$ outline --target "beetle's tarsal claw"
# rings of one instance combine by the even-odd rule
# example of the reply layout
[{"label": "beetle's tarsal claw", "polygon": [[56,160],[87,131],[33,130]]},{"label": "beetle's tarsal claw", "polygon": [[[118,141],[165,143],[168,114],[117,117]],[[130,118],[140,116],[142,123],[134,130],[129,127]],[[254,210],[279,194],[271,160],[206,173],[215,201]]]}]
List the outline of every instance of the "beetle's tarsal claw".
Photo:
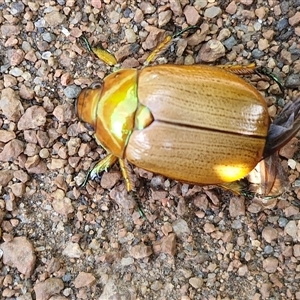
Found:
[{"label": "beetle's tarsal claw", "polygon": [[84,181],[83,182],[80,186],[81,187],[85,187],[89,179],[94,180],[101,177],[101,172],[98,172],[100,171],[96,169],[98,168],[94,168],[90,169],[85,177]]},{"label": "beetle's tarsal claw", "polygon": [[89,173],[89,177],[93,180],[95,180],[97,178],[101,178],[102,173],[107,170],[105,169],[103,169],[102,166],[100,166],[97,164],[94,168],[93,167]]},{"label": "beetle's tarsal claw", "polygon": [[196,28],[196,30],[200,27],[197,25],[192,25],[194,26],[190,26],[180,31],[172,36],[173,39],[178,37],[182,35],[184,33],[188,31],[195,30]]},{"label": "beetle's tarsal claw", "polygon": [[147,218],[141,206],[138,195],[137,195],[136,191],[132,190],[131,189],[130,194],[132,198],[136,203],[136,206],[139,213],[142,219],[147,220]]},{"label": "beetle's tarsal claw", "polygon": [[111,154],[108,154],[108,155],[97,163],[94,167],[89,170],[84,181],[81,185],[81,186],[85,186],[88,180],[91,179],[93,180],[97,178],[101,178],[101,174],[113,165],[117,159],[117,157]]},{"label": "beetle's tarsal claw", "polygon": [[121,67],[120,63],[118,63],[113,66],[113,70],[111,71],[115,72],[121,69]]},{"label": "beetle's tarsal claw", "polygon": [[282,94],[284,94],[284,88],[283,84],[279,78],[274,74],[267,69],[268,68],[262,67],[257,67],[256,70],[255,70],[258,75],[264,75],[275,81],[278,85],[280,89]]},{"label": "beetle's tarsal claw", "polygon": [[93,170],[89,170],[86,176],[85,177],[84,181],[81,183],[79,187],[81,188],[86,186],[87,183],[90,177],[91,171]]},{"label": "beetle's tarsal claw", "polygon": [[95,180],[98,176],[99,178],[99,175],[97,171],[94,171],[94,169],[90,172],[90,176],[89,177],[93,180]]},{"label": "beetle's tarsal claw", "polygon": [[80,43],[83,43],[85,47],[86,47],[89,52],[92,52],[92,50],[91,46],[88,41],[86,37],[84,36],[82,36],[78,39],[82,42]]}]

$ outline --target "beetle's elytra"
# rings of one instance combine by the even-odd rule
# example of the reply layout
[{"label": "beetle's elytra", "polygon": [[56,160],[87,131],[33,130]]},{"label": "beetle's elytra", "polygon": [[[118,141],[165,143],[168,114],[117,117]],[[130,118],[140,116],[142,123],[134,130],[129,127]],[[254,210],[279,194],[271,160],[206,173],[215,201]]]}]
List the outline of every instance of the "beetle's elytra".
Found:
[{"label": "beetle's elytra", "polygon": [[[263,157],[270,126],[270,120],[265,100],[256,89],[238,76],[221,68],[202,65],[187,66],[175,65],[159,65],[141,69],[127,69],[116,71],[105,78],[102,86],[94,89],[86,89],[81,92],[77,104],[77,110],[80,118],[94,127],[96,140],[107,150],[108,156],[97,164],[94,174],[105,170],[118,159],[129,191],[132,189],[124,162],[127,160],[138,167],[184,182],[199,184],[220,184],[241,179],[251,171]],[[268,142],[271,153],[277,148]],[[276,132],[277,145],[281,133]]]},{"label": "beetle's elytra", "polygon": [[96,128],[95,136],[100,144],[108,151],[119,158],[127,160],[137,166],[152,172],[157,173],[182,181],[201,184],[214,184],[234,181],[243,177],[252,170],[262,157],[269,125],[269,117],[265,101],[256,89],[237,76],[219,68],[207,66],[181,66],[164,65],[160,66],[148,67],[140,71],[136,70],[120,70],[106,77],[102,87],[91,91],[92,98],[87,90],[80,95],[78,102],[78,113],[81,118]]}]

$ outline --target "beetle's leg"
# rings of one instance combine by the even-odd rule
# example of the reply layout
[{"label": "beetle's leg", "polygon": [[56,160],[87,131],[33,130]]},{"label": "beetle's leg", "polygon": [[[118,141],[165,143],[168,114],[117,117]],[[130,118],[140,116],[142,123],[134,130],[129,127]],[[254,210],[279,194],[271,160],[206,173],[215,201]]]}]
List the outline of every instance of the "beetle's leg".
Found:
[{"label": "beetle's leg", "polygon": [[280,149],[290,141],[296,134],[300,128],[300,99],[298,99],[294,102],[290,102],[286,104],[282,110],[273,121],[270,126],[268,132],[264,151],[263,156],[265,158],[271,155]]},{"label": "beetle's leg", "polygon": [[260,75],[264,75],[270,78],[275,81],[278,85],[283,95],[284,93],[284,88],[282,83],[280,79],[274,74],[267,69],[268,68],[263,67],[259,67],[255,69],[256,73]]},{"label": "beetle's leg", "polygon": [[172,41],[172,36],[167,36],[155,49],[151,52],[144,63],[144,65],[148,65],[153,61],[169,47]]},{"label": "beetle's leg", "polygon": [[242,179],[241,180],[225,183],[224,183],[217,185],[223,188],[232,192],[237,195],[245,195],[247,192],[249,188],[246,180]]},{"label": "beetle's leg", "polygon": [[151,52],[144,63],[144,65],[148,65],[152,62],[160,55],[168,49],[168,48],[171,44],[173,40],[187,31],[198,28],[197,26],[190,26],[186,28],[175,34],[171,36],[166,36],[164,40]]},{"label": "beetle's leg", "polygon": [[116,162],[117,158],[117,157],[112,154],[108,154],[108,155],[97,163],[94,167],[89,170],[84,181],[81,185],[81,186],[85,186],[89,178],[94,179],[102,173],[102,172],[107,170],[108,169]]},{"label": "beetle's leg", "polygon": [[243,195],[248,198],[253,198],[254,196],[258,196],[263,198],[266,200],[271,199],[277,197],[283,193],[287,185],[287,178],[286,173],[283,168],[279,159],[277,152],[259,162],[253,170],[244,178],[240,180],[232,182],[220,184],[220,186],[233,192],[239,195]]},{"label": "beetle's leg", "polygon": [[247,175],[247,179],[249,183],[249,191],[253,193],[262,195],[266,200],[272,198],[277,197],[283,193],[287,186],[287,176],[285,170],[284,170],[278,155],[278,152],[276,152],[259,162],[255,168]]},{"label": "beetle's leg", "polygon": [[119,159],[119,162],[122,174],[125,181],[127,191],[130,193],[133,199],[136,203],[138,212],[143,219],[147,220],[147,219],[143,210],[141,207],[140,203],[139,198],[135,190],[134,191],[132,180],[130,176],[131,172],[129,169],[129,167],[128,163],[126,159]]},{"label": "beetle's leg", "polygon": [[262,67],[257,67],[255,63],[251,63],[245,66],[239,65],[217,65],[217,67],[225,69],[230,72],[239,75],[250,75],[255,73],[259,75],[264,75],[275,81],[278,85],[282,93],[284,93],[284,88],[282,83],[278,77],[267,69],[268,68]]},{"label": "beetle's leg", "polygon": [[141,217],[145,220],[147,220],[147,218],[141,206],[138,195],[137,195],[136,191],[133,190],[130,192],[133,199],[136,203],[137,207],[137,209]]},{"label": "beetle's leg", "polygon": [[82,36],[81,35],[80,39],[85,45],[88,50],[89,51],[93,53],[101,60],[107,64],[111,66],[113,66],[117,64],[117,61],[114,55],[107,50],[103,49],[104,48],[100,46],[92,47],[88,41],[86,37]]},{"label": "beetle's leg", "polygon": [[123,177],[124,178],[127,191],[130,192],[133,190],[133,185],[132,180],[130,176],[130,172],[128,164],[126,160],[119,158],[119,163]]},{"label": "beetle's leg", "polygon": [[139,198],[136,192],[133,188],[133,185],[132,180],[130,176],[131,171],[129,170],[129,166],[127,160],[123,159],[119,159],[119,162],[123,177],[125,181],[127,191],[129,192],[133,199],[136,203],[137,209],[140,215],[143,219],[147,220],[147,219],[143,210],[141,207],[140,203]]},{"label": "beetle's leg", "polygon": [[256,73],[256,71],[257,67],[255,63],[251,63],[245,66],[241,65],[217,65],[217,67],[224,69],[232,73],[239,75],[248,75]]}]

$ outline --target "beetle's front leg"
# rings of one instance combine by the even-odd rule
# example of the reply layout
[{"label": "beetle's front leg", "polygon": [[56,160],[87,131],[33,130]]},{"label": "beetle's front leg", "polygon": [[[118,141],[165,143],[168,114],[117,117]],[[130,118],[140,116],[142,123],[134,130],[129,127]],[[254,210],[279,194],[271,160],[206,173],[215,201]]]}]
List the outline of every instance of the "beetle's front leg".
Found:
[{"label": "beetle's front leg", "polygon": [[89,170],[86,176],[84,181],[81,185],[81,186],[85,186],[89,178],[94,179],[98,176],[103,172],[110,168],[117,160],[117,157],[112,154],[108,154],[108,155],[97,163],[94,167]]},{"label": "beetle's front leg", "polygon": [[89,51],[93,53],[101,60],[110,66],[115,66],[117,63],[117,61],[114,55],[107,50],[104,49],[100,46],[98,46],[92,47],[88,41],[86,37],[82,36],[80,38],[84,43],[86,47],[88,50]]},{"label": "beetle's front leg", "polygon": [[167,50],[175,38],[179,37],[179,36],[188,31],[199,28],[197,27],[199,26],[190,26],[186,28],[175,34],[171,36],[166,36],[163,41],[159,44],[154,49],[149,55],[144,63],[145,66],[147,66],[152,62],[160,55]]}]

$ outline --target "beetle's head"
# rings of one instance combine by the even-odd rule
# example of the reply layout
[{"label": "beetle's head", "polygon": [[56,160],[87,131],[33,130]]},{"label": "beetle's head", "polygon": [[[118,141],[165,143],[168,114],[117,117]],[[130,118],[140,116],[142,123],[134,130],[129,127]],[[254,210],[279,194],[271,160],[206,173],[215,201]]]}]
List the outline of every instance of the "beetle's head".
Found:
[{"label": "beetle's head", "polygon": [[76,107],[77,115],[78,115],[80,119],[94,127],[95,127],[96,116],[96,112],[98,101],[100,101],[102,89],[101,87],[97,87],[93,88],[94,87],[90,88],[87,88],[83,89],[79,95],[76,103]]}]

